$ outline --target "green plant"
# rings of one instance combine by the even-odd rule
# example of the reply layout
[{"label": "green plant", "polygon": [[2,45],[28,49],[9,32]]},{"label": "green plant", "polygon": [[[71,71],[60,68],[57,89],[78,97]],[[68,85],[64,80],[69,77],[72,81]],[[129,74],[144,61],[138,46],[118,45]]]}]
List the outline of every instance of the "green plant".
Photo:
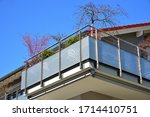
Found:
[{"label": "green plant", "polygon": [[41,53],[41,57],[44,59],[45,59],[50,56],[56,53],[55,52],[54,50],[45,50]]},{"label": "green plant", "polygon": [[65,44],[66,47],[71,45],[76,42],[79,41],[79,36],[75,36],[71,38],[70,38]]}]

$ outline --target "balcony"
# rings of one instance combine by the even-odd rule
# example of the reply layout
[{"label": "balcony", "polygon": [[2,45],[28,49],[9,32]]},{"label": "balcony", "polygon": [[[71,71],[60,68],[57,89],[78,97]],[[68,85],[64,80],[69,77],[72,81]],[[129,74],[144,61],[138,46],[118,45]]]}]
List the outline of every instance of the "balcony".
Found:
[{"label": "balcony", "polygon": [[[56,97],[49,92],[56,91],[58,95],[58,93],[63,94],[58,91],[64,88],[64,93],[66,96],[62,99],[68,99],[72,97],[69,95],[76,96],[74,93],[80,94],[86,91],[94,91],[98,92],[116,97],[116,95],[119,96],[116,91],[121,93],[123,91],[131,93],[132,97],[123,98],[123,96],[119,99],[134,99],[138,96],[143,96],[144,98],[142,99],[150,99],[150,62],[148,59],[149,54],[148,51],[142,49],[130,43],[113,36],[108,35],[108,37],[101,37],[103,38],[98,37],[98,30],[94,31],[91,35],[86,35],[82,33],[88,26],[87,26],[79,30],[65,38],[60,42],[47,49],[56,50],[55,54],[43,59],[29,66],[27,63],[26,69],[22,72],[21,90],[25,90],[26,94],[29,99],[34,99],[39,97],[39,99],[49,99],[46,97]],[[75,35],[79,36],[79,40],[71,45],[66,47],[64,46],[68,39]],[[111,92],[98,89],[103,87],[107,87]],[[27,61],[28,64],[30,62],[39,55],[37,55]],[[77,90],[68,86],[75,85],[73,86],[78,87]],[[83,78],[90,78],[87,81]],[[118,90],[121,85],[122,89]],[[68,97],[67,92],[70,92]],[[92,87],[96,87],[93,90]],[[142,98],[136,98],[141,100]],[[78,82],[80,79],[80,83]],[[97,83],[97,87],[95,86]],[[100,85],[98,88],[98,84]],[[65,89],[66,90],[66,94],[65,93]],[[75,90],[75,92],[71,91]],[[65,88],[68,87],[68,89]]]}]

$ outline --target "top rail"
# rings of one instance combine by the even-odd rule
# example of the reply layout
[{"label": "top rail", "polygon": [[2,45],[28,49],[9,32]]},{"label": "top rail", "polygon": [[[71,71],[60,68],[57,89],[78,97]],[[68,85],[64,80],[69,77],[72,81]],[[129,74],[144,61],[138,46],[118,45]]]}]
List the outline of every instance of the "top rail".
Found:
[{"label": "top rail", "polygon": [[149,51],[138,46],[134,44],[124,40],[114,35],[110,34],[105,31],[104,31],[101,29],[97,29],[91,25],[88,24],[79,29],[75,31],[69,35],[60,40],[60,42],[57,41],[57,42],[50,46],[38,53],[34,55],[25,61],[26,64],[29,60],[31,60],[42,53],[42,52],[51,48],[62,42],[66,40],[70,37],[77,33],[81,32],[82,30],[88,27],[90,28],[94,28],[91,30],[95,31],[96,30],[100,32],[101,33],[103,33],[117,40],[119,39],[121,41],[128,44],[129,45],[133,46],[134,47],[139,47],[139,49],[148,53],[149,53]]},{"label": "top rail", "polygon": [[[88,27],[92,27],[92,26],[88,24],[79,29],[67,36],[60,40],[60,43],[66,40],[67,39],[73,35],[79,32]],[[25,61],[25,63],[30,60],[39,55],[44,51],[49,49],[53,47],[58,44],[59,44],[59,42],[57,42],[52,45],[53,46],[48,47],[40,52],[34,55]]]}]

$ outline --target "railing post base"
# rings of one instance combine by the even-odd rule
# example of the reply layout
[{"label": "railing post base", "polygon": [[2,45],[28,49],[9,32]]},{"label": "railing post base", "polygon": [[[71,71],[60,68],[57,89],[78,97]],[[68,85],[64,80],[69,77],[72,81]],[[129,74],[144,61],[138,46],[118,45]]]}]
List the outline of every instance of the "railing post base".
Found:
[{"label": "railing post base", "polygon": [[140,84],[143,84],[142,80],[140,80]]}]

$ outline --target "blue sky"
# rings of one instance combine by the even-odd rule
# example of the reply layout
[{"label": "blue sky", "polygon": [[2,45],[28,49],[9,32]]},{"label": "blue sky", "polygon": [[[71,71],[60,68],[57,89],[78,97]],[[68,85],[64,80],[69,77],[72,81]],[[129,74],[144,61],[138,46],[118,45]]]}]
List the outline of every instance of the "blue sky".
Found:
[{"label": "blue sky", "polygon": [[69,34],[75,30],[76,18],[76,16],[73,16],[79,5],[82,5],[89,2],[89,1],[93,1],[94,3],[103,4],[115,5],[118,4],[125,9],[128,14],[128,17],[119,17],[119,21],[120,21],[119,25],[123,25],[139,23],[148,22],[150,21],[150,0],[52,0],[0,0],[0,78],[5,75],[19,67],[23,65],[25,60],[29,57],[28,54],[27,48],[24,46],[23,42],[22,35],[42,35],[55,34],[59,32],[62,33]]}]

